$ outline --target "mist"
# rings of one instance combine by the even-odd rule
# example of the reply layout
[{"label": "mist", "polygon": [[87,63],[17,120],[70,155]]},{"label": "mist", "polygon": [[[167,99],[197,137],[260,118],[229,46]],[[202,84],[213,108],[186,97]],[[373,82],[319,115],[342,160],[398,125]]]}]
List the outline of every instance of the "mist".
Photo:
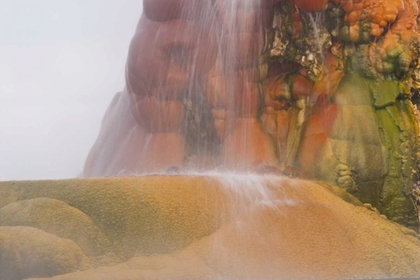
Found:
[{"label": "mist", "polygon": [[103,114],[115,93],[122,90],[124,86],[124,72],[129,43],[142,11],[142,0],[1,0],[0,5],[0,175],[0,180],[26,180],[71,178],[81,174],[86,157],[97,136]]}]

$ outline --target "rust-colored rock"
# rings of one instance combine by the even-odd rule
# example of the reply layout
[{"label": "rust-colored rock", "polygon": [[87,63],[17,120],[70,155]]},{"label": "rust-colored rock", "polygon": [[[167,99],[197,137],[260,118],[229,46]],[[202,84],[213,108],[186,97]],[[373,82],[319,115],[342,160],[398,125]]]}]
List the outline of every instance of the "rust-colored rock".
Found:
[{"label": "rust-colored rock", "polygon": [[294,3],[302,10],[308,12],[317,12],[321,11],[327,7],[328,0],[294,0]]},{"label": "rust-colored rock", "polygon": [[245,170],[269,165],[279,170],[298,170],[297,174],[339,186],[373,206],[393,220],[417,230],[419,226],[417,209],[412,198],[414,175],[419,167],[418,138],[418,124],[411,101],[411,93],[420,90],[420,73],[418,69],[420,36],[417,20],[419,13],[419,3],[415,0],[262,0],[250,1],[240,0],[188,1],[184,0],[156,1],[144,0],[144,10],[131,44],[127,64],[125,89],[110,107],[104,119],[101,132],[86,162],[85,176],[98,176],[186,170],[205,167]]}]

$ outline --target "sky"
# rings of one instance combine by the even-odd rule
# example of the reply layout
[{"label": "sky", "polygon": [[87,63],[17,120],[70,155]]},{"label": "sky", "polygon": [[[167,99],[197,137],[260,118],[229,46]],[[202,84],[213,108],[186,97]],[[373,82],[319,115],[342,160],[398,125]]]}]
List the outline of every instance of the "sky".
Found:
[{"label": "sky", "polygon": [[115,93],[122,90],[124,86],[124,71],[129,44],[142,11],[142,0],[0,0],[0,181],[12,180],[60,179],[80,176],[86,157],[98,134],[102,116]]}]

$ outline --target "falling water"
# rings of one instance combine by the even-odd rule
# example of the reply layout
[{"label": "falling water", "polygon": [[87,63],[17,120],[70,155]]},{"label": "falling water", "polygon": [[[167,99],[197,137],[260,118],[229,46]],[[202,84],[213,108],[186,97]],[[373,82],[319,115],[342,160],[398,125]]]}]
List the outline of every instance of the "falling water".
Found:
[{"label": "falling water", "polygon": [[[62,217],[76,217],[69,223],[70,237],[79,235],[79,229],[91,224],[93,228],[80,231],[82,239],[92,231],[96,246],[104,235],[103,253],[82,261],[87,267],[106,265],[92,272],[101,278],[90,278],[90,272],[77,272],[91,279],[113,278],[108,272],[113,270],[118,279],[201,279],[206,278],[219,279],[336,279],[340,276],[357,277],[357,270],[378,275],[398,275],[407,268],[419,274],[414,261],[420,246],[414,244],[413,233],[408,233],[363,207],[359,201],[346,192],[326,185],[283,177],[287,167],[292,167],[305,136],[309,156],[302,160],[311,172],[326,172],[320,179],[342,181],[345,187],[358,187],[353,180],[351,167],[339,161],[351,153],[361,170],[383,179],[388,175],[380,172],[388,163],[375,155],[375,149],[382,150],[380,135],[362,133],[367,127],[373,131],[375,126],[355,126],[344,116],[335,141],[329,141],[327,121],[331,127],[338,113],[337,105],[323,115],[312,114],[314,122],[303,128],[312,87],[320,78],[326,86],[321,94],[330,95],[330,80],[317,68],[324,68],[333,52],[323,12],[301,11],[301,1],[247,0],[144,0],[144,11],[131,43],[126,68],[126,85],[121,93],[116,94],[104,116],[99,136],[86,161],[85,176],[146,176],[142,178],[75,180],[68,183],[36,182],[34,186],[11,182],[9,187],[1,189],[6,220],[11,223],[36,224],[40,215],[39,229],[49,217],[58,217],[53,224],[53,233],[75,248],[83,256],[82,249],[61,233]],[[361,107],[366,111],[344,111],[362,122],[377,117],[370,106],[342,102],[338,106]],[[22,236],[15,243],[28,245],[29,260],[38,260],[32,255],[51,237],[47,230],[39,232],[42,243],[29,244]],[[29,207],[44,205],[52,212],[30,211],[22,216],[19,207]],[[9,254],[13,263],[26,265],[21,250]],[[377,193],[369,184],[376,183],[368,173],[366,177],[367,193]],[[65,264],[72,258],[58,250],[57,259]],[[365,92],[351,92],[351,98],[370,94],[368,86]],[[411,135],[400,132],[398,124],[395,128],[401,139]],[[40,259],[50,268],[49,258]],[[398,177],[389,181],[398,186]],[[318,169],[312,169],[319,161],[323,161]],[[195,275],[197,263],[202,271]],[[366,84],[360,75],[356,80]],[[340,158],[334,149],[345,155]],[[14,230],[5,229],[18,237]],[[341,200],[337,194],[353,204]],[[275,10],[271,5],[279,2]],[[319,102],[321,107],[330,104]],[[371,161],[366,157],[374,154]]]},{"label": "falling water", "polygon": [[[244,240],[256,231],[255,224],[247,223],[248,217],[263,219],[267,212],[280,214],[287,209],[297,207],[300,203],[289,193],[283,193],[282,187],[284,179],[274,167],[277,163],[272,143],[259,120],[264,101],[260,86],[260,77],[258,61],[264,46],[265,29],[271,23],[271,8],[265,1],[247,0],[216,0],[205,2],[195,1],[181,7],[174,5],[166,14],[152,9],[155,2],[145,1],[145,10],[131,44],[127,67],[127,85],[123,92],[117,95],[105,115],[100,134],[86,164],[85,172],[86,176],[137,176],[154,174],[163,176],[174,175],[203,177],[217,181],[229,199],[227,208],[233,224],[233,234],[237,240]],[[226,247],[225,241],[215,238],[213,251],[228,260],[232,253]],[[316,20],[312,19],[315,35],[319,36]]]},{"label": "falling water", "polygon": [[231,206],[232,216],[236,218],[241,215],[245,217],[257,212],[265,209],[281,211],[281,207],[292,207],[297,205],[298,201],[290,197],[290,194],[283,193],[281,188],[284,178],[276,175],[258,175],[250,173],[246,174],[229,174],[231,173],[223,174],[224,173],[211,176],[219,182],[230,198]]},{"label": "falling water", "polygon": [[[220,184],[228,199],[226,208],[229,219],[212,238],[211,255],[215,255],[224,266],[231,268],[243,277],[251,279],[258,277],[254,273],[270,275],[274,263],[284,258],[280,250],[278,255],[273,253],[270,257],[260,256],[258,261],[253,261],[249,256],[258,255],[257,250],[270,251],[274,244],[278,244],[272,236],[260,234],[260,230],[266,225],[273,221],[271,217],[287,217],[291,211],[296,211],[306,204],[300,203],[300,197],[295,193],[300,187],[298,183],[284,177],[270,174],[262,175],[250,173],[213,172],[205,174],[209,180],[214,180]],[[219,279],[235,279],[226,276]],[[290,266],[287,270],[294,270]],[[251,247],[244,244],[252,244]]]},{"label": "falling water", "polygon": [[[315,38],[316,50],[316,54],[319,60],[318,64],[321,69],[326,67],[326,61],[325,50],[331,47],[331,43],[330,38],[325,38],[322,36],[330,33],[320,29],[325,29],[325,12],[317,12],[315,13],[306,13],[309,20],[313,35]],[[325,84],[327,89],[331,92],[331,82],[329,76],[322,73],[320,76]],[[329,91],[327,94],[331,94]]]},{"label": "falling water", "polygon": [[[268,1],[238,0],[193,1],[188,5],[181,5],[182,1],[174,1],[163,7],[156,1],[144,1],[144,11],[131,44],[126,70],[127,82],[125,90],[116,96],[105,116],[99,137],[89,156],[85,170],[86,176],[141,175],[175,175],[204,177],[217,182],[229,198],[226,207],[231,218],[231,235],[239,242],[244,241],[257,232],[256,223],[249,223],[248,219],[264,220],[267,215],[282,215],[283,211],[299,206],[299,201],[289,192],[283,192],[283,177],[278,175],[278,155],[274,150],[274,145],[260,121],[261,112],[267,102],[261,89],[260,57],[263,51],[264,39],[272,21],[272,8]],[[309,15],[314,35],[318,44],[317,53],[323,49],[319,22],[322,18],[321,14]],[[233,253],[228,247],[225,240],[216,238],[213,243],[214,251],[221,258],[229,259]]]},{"label": "falling water", "polygon": [[307,13],[307,15],[310,21],[310,24],[312,28],[314,36],[316,40],[315,41],[317,45],[317,53],[321,58],[321,64],[324,65],[325,63],[325,55],[323,52],[324,47],[323,45],[323,41],[324,41],[321,37],[321,33],[322,33],[320,29],[324,26],[324,20],[325,22],[324,13],[322,12],[319,12],[315,13]]},{"label": "falling water", "polygon": [[259,79],[257,61],[263,45],[264,29],[269,24],[271,12],[265,1],[245,0],[218,0],[202,2],[194,1],[184,6],[181,1],[174,1],[166,5],[161,1],[144,1],[144,12],[131,43],[126,72],[127,87],[115,97],[104,118],[100,134],[85,164],[85,176],[106,176],[130,174],[139,174],[176,169],[209,169],[218,168],[241,169],[254,165],[276,165],[268,138],[258,121],[262,99],[259,89]]}]

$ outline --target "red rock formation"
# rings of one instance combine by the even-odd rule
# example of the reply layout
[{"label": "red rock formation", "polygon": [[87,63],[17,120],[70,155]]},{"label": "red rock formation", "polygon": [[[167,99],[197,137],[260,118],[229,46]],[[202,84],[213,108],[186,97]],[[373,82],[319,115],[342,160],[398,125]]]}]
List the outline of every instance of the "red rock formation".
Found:
[{"label": "red rock formation", "polygon": [[106,117],[100,135],[87,160],[85,171],[87,176],[145,173],[200,166],[221,166],[231,169],[300,170],[301,174],[312,179],[320,179],[339,186],[378,208],[384,207],[384,214],[402,208],[409,211],[394,220],[417,228],[417,218],[410,196],[412,172],[416,167],[417,154],[416,121],[412,116],[409,88],[414,85],[420,88],[420,73],[418,69],[420,37],[417,26],[418,4],[416,0],[241,0],[144,0],[144,13],[138,25],[130,47],[126,73],[126,89],[109,110],[111,117]]},{"label": "red rock formation", "polygon": [[[218,164],[232,167],[265,164],[275,165],[276,161],[269,139],[262,129],[257,119],[260,100],[256,63],[263,46],[264,27],[271,21],[271,8],[277,1],[272,0],[252,1],[197,1],[173,0],[169,1],[157,0],[144,0],[144,13],[140,20],[130,46],[126,75],[127,84],[126,91],[131,99],[129,106],[137,123],[136,127],[138,143],[130,148],[134,151],[125,155],[123,160],[109,168],[97,168],[99,159],[113,162],[121,156],[118,151],[104,155],[104,145],[97,143],[92,150],[85,168],[85,175],[114,174],[120,172],[144,172],[164,170],[174,166],[182,166],[187,157],[198,157],[189,151],[188,134],[188,117],[195,104],[186,105],[198,98],[205,98],[221,145],[221,160]],[[121,136],[113,145],[120,145],[124,142],[134,143],[133,137]],[[97,142],[109,141],[104,137]]]},{"label": "red rock formation", "polygon": [[307,12],[316,12],[326,9],[328,1],[329,0],[294,0],[294,3],[301,9]]}]

